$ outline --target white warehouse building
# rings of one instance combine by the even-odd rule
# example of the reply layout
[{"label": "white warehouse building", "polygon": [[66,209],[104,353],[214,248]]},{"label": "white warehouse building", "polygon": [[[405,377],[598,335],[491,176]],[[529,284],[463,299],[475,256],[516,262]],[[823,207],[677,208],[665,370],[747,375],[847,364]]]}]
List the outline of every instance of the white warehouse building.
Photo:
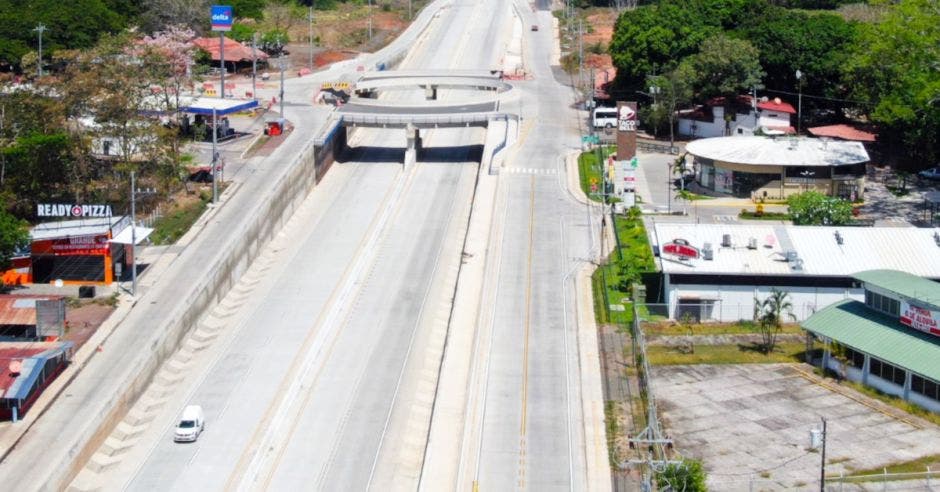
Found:
[{"label": "white warehouse building", "polygon": [[834,302],[850,299],[864,301],[864,290],[854,274],[867,270],[892,269],[932,280],[940,279],[940,229],[889,227],[831,227],[770,224],[710,224],[654,223],[650,230],[650,240],[663,274],[664,296],[670,318],[679,318],[687,313],[696,319],[728,322],[753,318],[755,299],[764,300],[773,289],[788,292],[795,321],[802,321]]}]

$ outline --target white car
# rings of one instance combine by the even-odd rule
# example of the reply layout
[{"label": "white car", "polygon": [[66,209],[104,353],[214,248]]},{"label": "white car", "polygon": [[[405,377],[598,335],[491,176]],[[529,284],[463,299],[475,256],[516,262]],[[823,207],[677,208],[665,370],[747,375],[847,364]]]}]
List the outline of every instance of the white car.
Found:
[{"label": "white car", "polygon": [[921,171],[918,174],[920,177],[933,180],[940,180],[940,166],[939,166]]},{"label": "white car", "polygon": [[201,406],[195,405],[191,405],[184,408],[180,421],[177,426],[174,433],[174,442],[193,442],[197,440],[199,436],[205,429],[204,415]]}]

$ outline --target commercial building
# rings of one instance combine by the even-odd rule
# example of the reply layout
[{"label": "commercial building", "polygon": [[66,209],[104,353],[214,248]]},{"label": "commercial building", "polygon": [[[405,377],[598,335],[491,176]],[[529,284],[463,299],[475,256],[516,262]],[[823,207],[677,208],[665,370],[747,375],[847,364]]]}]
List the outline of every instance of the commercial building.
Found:
[{"label": "commercial building", "polygon": [[696,182],[702,187],[720,194],[757,200],[782,200],[793,194],[814,190],[830,195],[854,200],[863,198],[866,163],[871,159],[861,142],[794,137],[772,137],[749,136],[709,138],[693,141],[686,145],[687,152],[692,156]]},{"label": "commercial building", "polygon": [[890,270],[872,270],[856,274],[855,279],[861,282],[864,293],[863,300],[841,300],[821,310],[801,324],[808,334],[825,342],[822,358],[813,361],[847,378],[873,387],[885,393],[895,395],[929,410],[940,413],[940,284],[908,273]]},{"label": "commercial building", "polygon": [[[42,223],[35,226],[31,232],[30,265],[30,282],[35,283],[48,283],[61,280],[65,283],[84,284],[108,284],[116,280],[116,270],[129,271],[132,260],[130,217],[119,217],[100,217]],[[137,227],[133,234],[138,245],[153,231],[149,228]]]},{"label": "commercial building", "polygon": [[680,317],[687,313],[701,320],[730,321],[753,318],[755,299],[763,300],[773,289],[788,292],[794,321],[804,320],[826,306],[842,300],[865,300],[862,282],[855,278],[855,273],[866,270],[892,269],[929,279],[940,279],[940,229],[880,227],[828,227],[761,224],[701,224],[655,223],[649,228],[651,239],[663,276],[663,297],[670,318]]}]

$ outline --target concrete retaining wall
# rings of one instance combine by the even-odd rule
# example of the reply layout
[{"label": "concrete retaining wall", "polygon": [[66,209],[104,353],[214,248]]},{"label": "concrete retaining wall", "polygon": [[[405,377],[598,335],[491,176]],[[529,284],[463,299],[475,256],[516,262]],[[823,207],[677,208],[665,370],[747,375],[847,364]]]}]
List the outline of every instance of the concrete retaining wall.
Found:
[{"label": "concrete retaining wall", "polygon": [[243,234],[238,234],[203,276],[194,276],[198,284],[190,295],[184,296],[173,312],[150,338],[147,346],[141,347],[135,370],[123,373],[129,378],[121,384],[122,390],[113,395],[104,407],[110,411],[100,414],[100,420],[85,426],[86,431],[75,448],[66,455],[68,461],[49,469],[62,471],[52,474],[41,488],[45,490],[61,490],[71,482],[151,383],[165,361],[175,353],[189,333],[197,326],[200,319],[222,300],[277,232],[281,230],[318,181],[323,178],[338,154],[346,144],[346,129],[338,125],[319,146],[310,141],[290,164],[290,171],[282,175],[268,201],[260,205],[248,219],[250,224]]}]

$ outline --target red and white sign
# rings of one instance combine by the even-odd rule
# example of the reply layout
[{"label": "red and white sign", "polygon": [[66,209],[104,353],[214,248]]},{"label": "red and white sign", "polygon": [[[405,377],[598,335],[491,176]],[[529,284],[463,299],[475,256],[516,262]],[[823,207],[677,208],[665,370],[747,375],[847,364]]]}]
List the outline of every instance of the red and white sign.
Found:
[{"label": "red and white sign", "polygon": [[681,259],[690,259],[697,258],[701,255],[697,247],[691,246],[685,239],[674,239],[672,242],[664,244],[662,248],[662,253],[679,257]]},{"label": "red and white sign", "polygon": [[902,301],[901,304],[901,314],[900,319],[901,323],[918,330],[938,336],[940,336],[940,326],[937,325],[940,320],[940,312],[934,311],[911,305]]}]

